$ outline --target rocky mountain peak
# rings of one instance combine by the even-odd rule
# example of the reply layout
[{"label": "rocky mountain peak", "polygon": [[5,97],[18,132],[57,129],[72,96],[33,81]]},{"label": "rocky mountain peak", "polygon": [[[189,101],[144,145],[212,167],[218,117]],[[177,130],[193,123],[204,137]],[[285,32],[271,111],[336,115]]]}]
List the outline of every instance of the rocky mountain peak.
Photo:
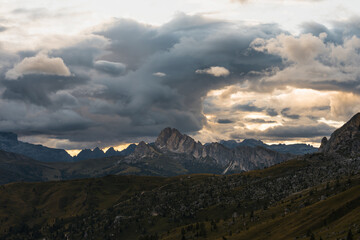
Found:
[{"label": "rocky mountain peak", "polygon": [[98,147],[97,147],[92,151],[95,153],[103,153],[101,154],[105,153]]},{"label": "rocky mountain peak", "polygon": [[333,154],[335,153],[343,156],[350,157],[360,156],[360,113],[355,114],[349,121],[340,128],[335,131],[331,136],[329,140],[327,138],[323,138],[321,144],[321,148],[320,146],[319,152],[323,152],[325,154]]},{"label": "rocky mountain peak", "polygon": [[160,149],[162,150],[174,152],[191,154],[192,155],[199,156],[200,153],[198,151],[202,146],[201,142],[197,142],[192,138],[185,134],[181,134],[177,129],[173,128],[164,128],[166,129],[162,130],[155,142],[155,146]]},{"label": "rocky mountain peak", "polygon": [[136,147],[134,151],[129,157],[131,159],[137,158],[152,157],[159,154],[153,147],[148,144],[147,144],[143,141],[141,141]]},{"label": "rocky mountain peak", "polygon": [[167,146],[167,144],[177,139],[181,139],[183,136],[177,129],[168,127],[161,131],[156,140],[155,143],[159,148],[163,148]]},{"label": "rocky mountain peak", "polygon": [[115,149],[112,147],[110,147],[106,152],[106,154],[112,154],[116,153]]}]

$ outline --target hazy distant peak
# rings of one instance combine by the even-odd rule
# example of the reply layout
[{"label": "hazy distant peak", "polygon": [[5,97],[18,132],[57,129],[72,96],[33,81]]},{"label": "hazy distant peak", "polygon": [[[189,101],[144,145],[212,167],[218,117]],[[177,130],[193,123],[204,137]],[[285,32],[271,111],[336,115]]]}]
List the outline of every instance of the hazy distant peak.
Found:
[{"label": "hazy distant peak", "polygon": [[10,132],[0,132],[0,139],[2,140],[17,141],[18,141],[18,137],[17,134]]}]

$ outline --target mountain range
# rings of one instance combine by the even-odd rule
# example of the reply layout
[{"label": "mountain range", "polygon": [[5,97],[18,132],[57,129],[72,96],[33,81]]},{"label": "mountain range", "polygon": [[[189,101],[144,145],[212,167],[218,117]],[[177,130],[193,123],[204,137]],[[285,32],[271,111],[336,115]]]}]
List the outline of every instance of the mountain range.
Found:
[{"label": "mountain range", "polygon": [[[9,158],[7,166],[20,175],[30,171],[34,174],[44,171],[50,174],[57,174],[58,169],[63,179],[72,177],[79,178],[88,174],[100,174],[102,170],[99,163],[107,167],[111,176],[63,181],[56,181],[33,183],[13,183],[0,186],[0,239],[128,239],[145,240],[198,239],[221,240],[274,239],[278,240],[297,239],[360,239],[360,153],[358,138],[360,131],[360,114],[358,114],[331,135],[330,139],[323,139],[319,152],[300,156],[263,169],[228,175],[218,174],[197,174],[168,177],[144,176],[122,176],[128,173],[152,174],[175,171],[193,173],[202,167],[204,172],[206,166],[213,170],[219,167],[218,171],[224,171],[224,167],[235,163],[242,167],[243,159],[235,157],[246,152],[251,166],[273,162],[277,153],[262,147],[237,146],[236,148],[228,148],[218,143],[204,145],[172,128],[165,128],[154,143],[148,144],[140,142],[131,155],[88,160],[72,163],[47,163],[40,163],[12,153],[1,152],[0,159]],[[27,165],[29,161],[38,167],[22,171],[16,167],[15,163]],[[255,162],[256,157],[268,156],[264,159]],[[1,178],[8,173],[1,171]],[[63,167],[57,169],[55,164],[59,164]],[[250,154],[249,148],[256,153]]]},{"label": "mountain range", "polygon": [[287,153],[294,155],[301,155],[314,153],[318,151],[318,148],[313,147],[312,145],[306,144],[291,144],[287,145],[283,144],[274,144],[270,145],[266,144],[260,140],[252,139],[246,139],[241,142],[238,142],[234,140],[221,140],[219,143],[229,148],[235,148],[239,146],[245,146],[254,147],[258,146],[282,153],[286,154]]},{"label": "mountain range", "polygon": [[[41,145],[37,145],[24,142],[18,140],[18,136],[14,133],[8,132],[0,132],[0,150],[16,153],[20,154],[41,162],[74,162],[92,159],[119,156],[127,156],[134,152],[137,144],[131,144],[125,149],[121,151],[116,151],[112,146],[105,152],[98,147],[92,150],[90,149],[81,150],[77,156],[72,157],[63,149],[58,149],[46,147]],[[310,145],[300,144],[284,145],[286,144],[270,145],[266,144],[260,140],[250,139],[246,139],[241,142],[238,142],[234,140],[229,140],[227,141],[223,140],[218,143],[229,149],[235,149],[239,146],[246,146],[254,148],[260,147],[272,150],[283,154],[300,155],[312,153],[316,152],[318,149]],[[208,143],[204,146],[214,146],[215,143]],[[155,143],[152,143],[153,146]]]},{"label": "mountain range", "polygon": [[129,155],[134,152],[135,148],[136,148],[136,144],[130,144],[127,148],[121,151],[117,151],[112,147],[111,147],[105,152],[101,150],[101,149],[97,147],[94,149],[93,150],[89,149],[85,149],[81,151],[78,155],[73,157],[73,159],[76,163],[76,161],[81,161],[89,159],[93,159],[100,158],[118,156],[125,156]]},{"label": "mountain range", "polygon": [[[75,159],[78,161],[70,162],[41,162],[25,156],[14,153],[10,153],[2,151],[3,155],[0,159],[0,164],[2,167],[2,177],[0,181],[1,184],[17,181],[38,181],[63,180],[79,178],[98,177],[108,175],[138,175],[161,176],[173,176],[182,174],[203,173],[226,174],[235,173],[267,167],[288,160],[294,156],[290,154],[282,154],[260,146],[251,147],[247,146],[239,146],[235,148],[228,148],[219,143],[213,143],[204,145],[199,142],[173,128],[165,128],[159,135],[155,142],[148,144],[144,142],[140,142],[137,146],[133,144],[126,149],[120,152],[110,149],[105,153],[98,148],[91,150],[83,150]],[[16,135],[9,135],[14,137],[13,143]],[[20,142],[16,140],[20,144],[24,144]]]}]

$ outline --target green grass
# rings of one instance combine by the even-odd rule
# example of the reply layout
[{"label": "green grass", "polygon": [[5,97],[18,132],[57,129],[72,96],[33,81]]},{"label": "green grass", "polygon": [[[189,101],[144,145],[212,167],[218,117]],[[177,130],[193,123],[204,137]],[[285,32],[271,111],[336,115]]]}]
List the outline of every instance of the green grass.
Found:
[{"label": "green grass", "polygon": [[[351,227],[356,240],[360,235],[360,175],[353,175],[350,182],[347,177],[329,182],[329,187],[324,183],[289,196],[275,203],[267,208],[263,208],[252,199],[240,203],[241,208],[236,203],[211,205],[199,210],[194,217],[178,216],[177,221],[169,221],[167,217],[157,216],[147,216],[125,224],[116,237],[120,239],[138,239],[143,232],[141,228],[146,229],[146,235],[157,235],[162,239],[170,240],[177,239],[182,239],[182,229],[186,229],[185,234],[186,239],[221,239],[225,238],[229,240],[254,239],[271,239],[275,240],[301,238],[310,240],[310,234],[314,234],[315,239],[333,239],[344,238]],[[115,217],[128,207],[134,211],[137,205],[133,205],[132,201],[143,194],[165,192],[169,194],[181,192],[193,186],[206,186],[206,184],[226,184],[228,179],[235,179],[245,176],[249,179],[258,180],[281,177],[286,174],[292,173],[309,166],[309,160],[303,160],[299,159],[286,162],[266,169],[228,176],[223,176],[212,174],[197,174],[172,177],[110,176],[99,178],[37,183],[16,183],[0,186],[0,237],[11,228],[18,227],[23,223],[31,228],[37,225],[42,226],[50,226],[44,233],[55,232],[51,227],[64,220],[63,229],[67,230],[72,223],[85,219],[94,214],[104,220],[100,225],[94,224],[97,231],[101,231],[107,217],[113,222]],[[245,181],[244,185],[232,188],[227,194],[236,194],[244,190],[248,183]],[[197,223],[202,226],[206,233],[206,238],[196,228]],[[119,213],[113,212],[117,205],[123,205]],[[255,211],[251,217],[251,209],[243,206],[253,207]],[[25,239],[19,235],[11,239]],[[128,169],[128,174],[138,169]],[[74,239],[83,239],[78,234]],[[155,196],[149,195],[149,201]],[[64,239],[60,236],[53,239]],[[234,211],[238,215],[233,218]],[[165,158],[161,164],[166,164]],[[215,222],[216,229],[212,228]]]}]

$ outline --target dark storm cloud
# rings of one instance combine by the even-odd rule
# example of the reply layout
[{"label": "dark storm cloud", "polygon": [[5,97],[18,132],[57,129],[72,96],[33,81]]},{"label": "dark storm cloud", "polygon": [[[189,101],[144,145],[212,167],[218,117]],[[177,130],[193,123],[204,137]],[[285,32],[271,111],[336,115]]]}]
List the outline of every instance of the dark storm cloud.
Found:
[{"label": "dark storm cloud", "polygon": [[233,123],[235,122],[229,119],[219,119],[218,118],[217,123],[222,124],[228,124]]},{"label": "dark storm cloud", "polygon": [[94,66],[97,70],[111,75],[118,76],[124,74],[126,70],[126,66],[124,64],[120,63],[112,62],[101,60],[95,62]]},{"label": "dark storm cloud", "polygon": [[[86,39],[66,48],[49,51],[49,58],[60,57],[73,75],[67,77],[36,75],[25,75],[17,80],[1,81],[4,88],[3,99],[13,100],[45,108],[42,119],[50,119],[54,110],[67,110],[92,123],[86,127],[86,132],[79,128],[79,132],[63,125],[64,130],[59,138],[64,138],[74,142],[93,142],[94,145],[105,146],[123,141],[135,141],[145,136],[154,137],[166,126],[176,127],[183,132],[197,132],[207,123],[203,113],[203,100],[210,90],[219,89],[232,84],[254,79],[249,72],[261,70],[282,64],[281,58],[256,51],[249,48],[250,43],[257,37],[268,39],[274,37],[283,31],[276,25],[269,24],[250,26],[208,19],[201,16],[191,16],[179,14],[174,20],[159,27],[146,25],[130,20],[119,19],[102,27]],[[215,66],[222,66],[230,71],[231,75],[220,79],[213,76],[196,74],[196,70],[209,68]],[[265,109],[249,105],[240,108],[256,111],[264,111]],[[158,72],[167,73],[162,78],[153,75]],[[62,122],[58,122],[58,130],[62,129]],[[43,129],[42,134],[47,134]]]},{"label": "dark storm cloud", "polygon": [[[107,86],[97,97],[96,104],[90,103],[91,113],[111,116],[116,114],[129,120],[128,129],[138,128],[142,135],[145,131],[154,137],[162,128],[170,125],[186,132],[200,131],[206,120],[202,113],[203,105],[203,98],[209,90],[216,89],[245,80],[245,75],[252,70],[259,70],[274,64],[281,64],[280,59],[272,56],[267,60],[264,54],[249,50],[248,45],[257,36],[271,37],[280,32],[276,25],[260,25],[255,27],[235,26],[229,23],[209,20],[200,16],[193,16],[179,15],[175,20],[158,28],[144,25],[128,20],[119,20],[110,25],[108,29],[97,32],[110,39],[110,45],[107,49],[110,53],[100,58],[106,61],[115,61],[123,63],[134,70],[117,79],[107,78],[94,79],[95,83]],[[231,77],[226,77],[220,80],[213,76],[195,74],[196,70],[208,68],[212,66],[222,66],[228,69],[232,73]],[[159,78],[152,74],[156,72],[165,72],[166,76]],[[123,138],[127,134],[136,137],[138,132],[121,134]],[[121,36],[127,36],[125,41]]]},{"label": "dark storm cloud", "polygon": [[360,37],[360,17],[353,17],[348,20],[342,21],[337,21],[333,22],[332,27],[333,28],[327,28],[326,26],[316,22],[307,22],[302,24],[302,28],[303,28],[302,32],[305,33],[310,33],[316,36],[318,36],[323,32],[327,34],[327,36],[325,40],[327,42],[333,42],[339,44],[343,43],[344,39],[353,37],[354,35],[358,37]]},{"label": "dark storm cloud", "polygon": [[312,110],[323,111],[327,111],[331,110],[331,107],[329,106],[315,106],[317,107],[312,107]]},{"label": "dark storm cloud", "polygon": [[10,131],[15,132],[23,136],[26,135],[54,135],[60,138],[65,134],[69,134],[69,132],[75,132],[84,130],[93,125],[93,123],[71,110],[64,109],[49,111],[41,106],[31,105],[16,101],[12,101],[1,99],[0,102],[0,127],[1,131]]},{"label": "dark storm cloud", "polygon": [[87,38],[74,45],[64,48],[51,51],[50,56],[53,57],[58,57],[62,58],[65,64],[70,67],[87,67],[92,68],[94,64],[98,57],[104,54],[104,48],[107,46],[108,42],[107,40],[100,36],[91,35]]},{"label": "dark storm cloud", "polygon": [[230,135],[234,139],[239,139],[252,137],[256,137],[261,139],[280,140],[295,139],[304,138],[308,138],[308,139],[316,137],[330,136],[335,129],[335,128],[330,126],[326,124],[321,123],[316,125],[308,125],[282,126],[278,126],[266,129],[265,131],[248,131],[241,133],[234,133]]},{"label": "dark storm cloud", "polygon": [[76,86],[84,84],[88,81],[85,77],[81,77],[69,76],[70,77],[62,76],[41,75],[33,74],[28,74],[16,80],[4,80],[0,83],[6,88],[2,96],[4,99],[15,100],[41,106],[51,107],[52,103],[50,98],[50,94],[55,93],[61,90],[70,89]]},{"label": "dark storm cloud", "polygon": [[233,110],[237,110],[251,112],[261,112],[265,109],[263,108],[262,108],[255,106],[252,104],[238,104],[232,107]]},{"label": "dark storm cloud", "polygon": [[159,51],[168,50],[179,41],[179,38],[175,36],[173,32],[161,32],[158,28],[136,22],[137,21],[123,19],[116,21],[106,27],[106,28],[95,33],[111,40],[111,43],[107,49],[110,53],[104,58],[106,60],[125,63],[130,69],[135,69],[139,67],[147,57]]},{"label": "dark storm cloud", "polygon": [[278,115],[278,113],[275,109],[271,108],[267,108],[266,110],[266,114],[273,117]]},{"label": "dark storm cloud", "polygon": [[247,119],[247,122],[256,123],[261,123],[259,124],[264,123],[276,123],[276,121],[269,120],[259,119]]},{"label": "dark storm cloud", "polygon": [[261,133],[263,134],[261,135],[268,137],[279,138],[283,139],[290,138],[307,138],[325,136],[329,136],[335,129],[335,128],[325,124],[318,124],[320,125],[316,125],[292,126],[281,126],[270,128]]},{"label": "dark storm cloud", "polygon": [[300,117],[300,115],[296,114],[292,114],[288,113],[292,110],[289,108],[283,108],[281,112],[282,116],[292,119],[299,119]]}]

